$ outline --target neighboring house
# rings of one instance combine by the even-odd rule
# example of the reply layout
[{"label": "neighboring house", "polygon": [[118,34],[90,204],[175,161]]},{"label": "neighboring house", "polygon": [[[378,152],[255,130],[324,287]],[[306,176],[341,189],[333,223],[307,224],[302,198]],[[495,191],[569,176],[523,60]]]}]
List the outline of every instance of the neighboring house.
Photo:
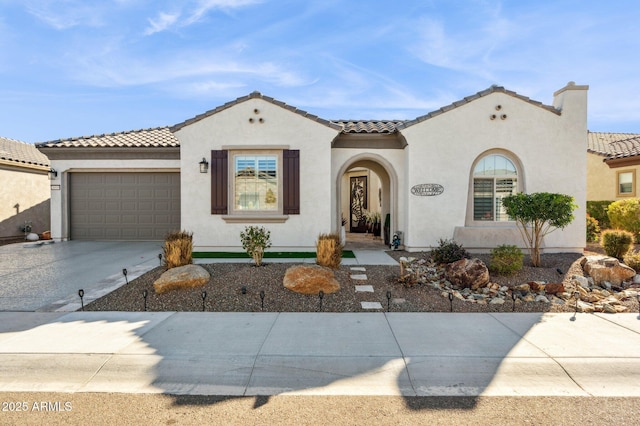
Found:
[{"label": "neighboring house", "polygon": [[49,230],[50,225],[50,189],[48,175],[50,168],[48,159],[34,145],[7,138],[0,137],[0,239],[14,238],[25,235],[25,224],[35,233],[41,233]]},{"label": "neighboring house", "polygon": [[453,238],[470,250],[484,251],[502,244],[524,245],[514,222],[509,221],[501,205],[502,197],[515,192],[555,192],[572,195],[579,207],[572,225],[548,235],[543,243],[547,252],[570,251],[581,252],[585,244],[586,157],[574,155],[585,150],[588,87],[571,83],[554,93],[553,105],[544,105],[497,85],[410,121],[329,121],[255,92],[176,125],[167,127],[46,142],[37,145],[58,171],[59,191],[52,191],[52,232],[55,239],[161,239],[168,230],[181,229],[194,232],[194,251],[241,250],[239,234],[247,225],[263,225],[271,231],[272,250],[313,250],[318,234],[339,230],[342,217],[348,218],[353,231],[353,205],[381,212],[382,219],[389,215],[391,232],[401,231],[405,248],[410,251],[427,250],[437,245],[440,238]]},{"label": "neighboring house", "polygon": [[613,201],[631,197],[638,197],[640,193],[637,184],[637,180],[640,176],[640,134],[589,132],[588,137],[587,172],[587,201]]}]

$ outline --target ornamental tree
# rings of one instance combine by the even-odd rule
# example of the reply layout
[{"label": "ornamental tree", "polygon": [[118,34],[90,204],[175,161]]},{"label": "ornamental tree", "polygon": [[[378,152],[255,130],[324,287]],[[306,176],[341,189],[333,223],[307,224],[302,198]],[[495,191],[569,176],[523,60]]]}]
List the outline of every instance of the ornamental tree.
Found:
[{"label": "ornamental tree", "polygon": [[540,247],[544,236],[559,228],[563,229],[573,221],[574,217],[573,212],[577,206],[570,195],[542,192],[529,194],[520,193],[507,196],[502,199],[502,203],[509,217],[516,221],[521,234],[530,251],[532,266],[537,267],[541,266]]},{"label": "ornamental tree", "polygon": [[243,248],[252,258],[256,266],[261,266],[264,253],[265,250],[271,247],[270,232],[263,227],[249,226],[240,234]]}]

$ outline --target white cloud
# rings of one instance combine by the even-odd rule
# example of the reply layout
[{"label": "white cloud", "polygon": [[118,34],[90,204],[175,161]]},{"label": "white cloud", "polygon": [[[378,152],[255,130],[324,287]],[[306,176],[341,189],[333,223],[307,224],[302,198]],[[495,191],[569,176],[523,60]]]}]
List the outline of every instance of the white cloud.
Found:
[{"label": "white cloud", "polygon": [[97,4],[80,0],[26,0],[25,5],[27,12],[31,14],[46,24],[58,30],[63,30],[78,26],[97,27],[105,24],[103,19],[106,14],[106,10],[109,6],[105,4]]},{"label": "white cloud", "polygon": [[180,16],[180,12],[174,13],[170,13],[160,12],[157,19],[148,19],[150,26],[145,30],[144,35],[150,35],[159,32],[163,31],[173,26]]}]

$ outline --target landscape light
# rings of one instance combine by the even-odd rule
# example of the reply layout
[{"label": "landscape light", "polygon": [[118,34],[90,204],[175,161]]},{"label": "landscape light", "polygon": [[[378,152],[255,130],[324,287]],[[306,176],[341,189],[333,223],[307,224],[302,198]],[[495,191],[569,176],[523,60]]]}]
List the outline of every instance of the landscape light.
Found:
[{"label": "landscape light", "polygon": [[144,311],[147,311],[147,300],[148,292],[145,288],[145,290],[143,290],[142,294],[144,301]]},{"label": "landscape light", "polygon": [[84,311],[84,306],[83,301],[84,291],[83,289],[79,289],[78,292],[78,294],[81,300],[81,310]]}]

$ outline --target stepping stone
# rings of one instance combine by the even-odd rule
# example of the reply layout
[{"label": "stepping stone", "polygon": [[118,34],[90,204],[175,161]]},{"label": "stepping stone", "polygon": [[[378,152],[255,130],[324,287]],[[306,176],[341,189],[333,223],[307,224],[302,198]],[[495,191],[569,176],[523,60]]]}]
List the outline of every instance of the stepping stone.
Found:
[{"label": "stepping stone", "polygon": [[349,277],[354,280],[367,280],[367,275],[365,274],[353,274]]},{"label": "stepping stone", "polygon": [[374,292],[373,286],[371,285],[356,285],[355,287],[355,291],[358,292]]},{"label": "stepping stone", "polygon": [[382,309],[382,305],[378,302],[361,302],[361,307],[364,309]]},{"label": "stepping stone", "polygon": [[359,271],[363,272],[367,270],[366,269],[365,267],[351,267],[350,270],[355,271]]}]

